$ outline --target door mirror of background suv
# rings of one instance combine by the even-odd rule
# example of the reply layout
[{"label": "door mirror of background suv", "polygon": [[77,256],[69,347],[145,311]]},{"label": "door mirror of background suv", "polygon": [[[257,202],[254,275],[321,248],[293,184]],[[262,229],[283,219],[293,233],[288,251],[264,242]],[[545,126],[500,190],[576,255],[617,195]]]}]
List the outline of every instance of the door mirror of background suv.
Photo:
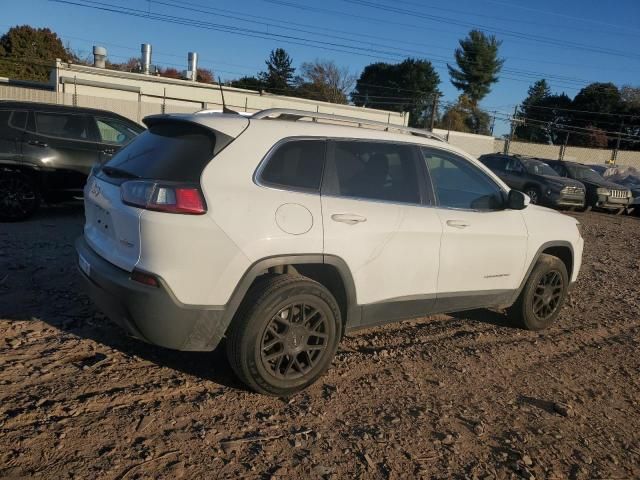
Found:
[{"label": "door mirror of background suv", "polygon": [[526,208],[530,203],[530,198],[525,194],[519,191],[511,189],[508,194],[506,204],[506,208],[514,210],[522,210]]}]

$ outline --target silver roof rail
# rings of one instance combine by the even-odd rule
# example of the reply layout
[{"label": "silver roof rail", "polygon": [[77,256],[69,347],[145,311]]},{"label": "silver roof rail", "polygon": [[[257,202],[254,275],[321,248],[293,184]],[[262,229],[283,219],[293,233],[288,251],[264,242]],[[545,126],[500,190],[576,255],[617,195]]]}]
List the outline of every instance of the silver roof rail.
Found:
[{"label": "silver roof rail", "polygon": [[282,108],[273,108],[259,111],[253,114],[250,119],[265,119],[275,117],[285,120],[297,121],[303,118],[330,120],[348,123],[355,123],[359,127],[373,126],[384,128],[385,132],[391,129],[417,136],[433,139],[444,142],[447,142],[443,137],[430,131],[382,122],[353,117],[324,113]]}]

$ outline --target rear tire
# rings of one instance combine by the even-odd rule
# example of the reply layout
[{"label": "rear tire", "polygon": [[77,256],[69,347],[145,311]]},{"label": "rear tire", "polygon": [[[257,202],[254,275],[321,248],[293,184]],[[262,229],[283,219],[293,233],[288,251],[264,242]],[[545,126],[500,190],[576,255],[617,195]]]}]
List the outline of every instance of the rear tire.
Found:
[{"label": "rear tire", "polygon": [[2,172],[0,175],[0,221],[7,222],[21,221],[30,217],[38,210],[40,203],[40,192],[34,180],[29,176],[20,172]]},{"label": "rear tire", "polygon": [[517,326],[529,330],[541,330],[549,327],[556,319],[566,299],[569,279],[565,264],[557,257],[546,254],[542,254],[536,264],[528,278],[522,291],[513,306],[508,309],[508,316]]},{"label": "rear tire", "polygon": [[279,275],[267,277],[257,282],[249,291],[230,327],[226,345],[228,358],[231,366],[241,381],[257,392],[280,397],[291,395],[305,388],[317,380],[329,367],[337,349],[342,331],[342,322],[339,307],[335,299],[324,286],[308,278],[296,275]]}]

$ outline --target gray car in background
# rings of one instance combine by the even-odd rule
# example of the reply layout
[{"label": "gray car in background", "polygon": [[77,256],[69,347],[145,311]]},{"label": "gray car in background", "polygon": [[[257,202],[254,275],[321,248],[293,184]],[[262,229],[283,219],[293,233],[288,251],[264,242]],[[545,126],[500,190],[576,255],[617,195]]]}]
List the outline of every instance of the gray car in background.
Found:
[{"label": "gray car in background", "polygon": [[144,127],[126,118],[111,112],[93,109],[29,102],[12,102],[0,102],[0,221],[17,221],[25,219],[35,213],[42,201],[55,202],[81,196],[86,179],[93,165],[107,161],[118,150],[143,131]]}]

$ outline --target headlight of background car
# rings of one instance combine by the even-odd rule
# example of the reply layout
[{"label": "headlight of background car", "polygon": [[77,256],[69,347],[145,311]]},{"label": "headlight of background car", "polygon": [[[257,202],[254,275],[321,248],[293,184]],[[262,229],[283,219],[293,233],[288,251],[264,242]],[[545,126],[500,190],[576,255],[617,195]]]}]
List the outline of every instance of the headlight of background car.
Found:
[{"label": "headlight of background car", "polygon": [[597,188],[597,194],[602,195],[610,196],[610,190],[607,188]]}]

